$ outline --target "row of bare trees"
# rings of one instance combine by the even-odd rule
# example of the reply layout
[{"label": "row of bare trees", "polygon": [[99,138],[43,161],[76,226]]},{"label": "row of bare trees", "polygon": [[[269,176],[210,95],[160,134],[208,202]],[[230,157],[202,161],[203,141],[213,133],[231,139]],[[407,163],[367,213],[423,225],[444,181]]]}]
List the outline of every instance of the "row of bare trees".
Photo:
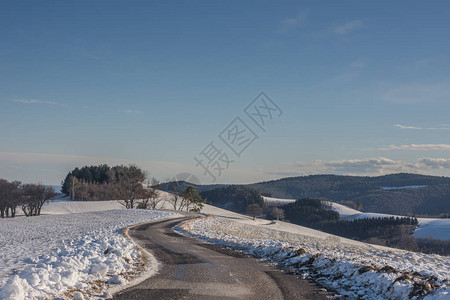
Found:
[{"label": "row of bare trees", "polygon": [[116,199],[115,184],[107,182],[102,183],[90,182],[75,177],[71,177],[71,189],[69,194],[70,200],[89,201],[96,201],[109,200]]},{"label": "row of bare trees", "polygon": [[26,216],[35,216],[40,215],[41,209],[45,202],[55,197],[56,194],[52,188],[39,184],[22,184],[18,181],[9,182],[4,179],[0,179],[0,214],[1,218],[16,217],[16,208],[20,206]]},{"label": "row of bare trees", "polygon": [[175,210],[200,211],[205,201],[201,198],[192,186],[181,193],[175,188],[176,192],[167,196],[163,197],[162,192],[157,189],[159,183],[155,178],[149,179],[147,173],[135,165],[121,165],[110,167],[106,165],[94,166],[86,166],[80,169],[77,168],[68,174],[63,182],[63,190],[73,200],[116,200],[126,208],[131,209],[137,208],[142,209],[152,209],[161,208],[167,205]]},{"label": "row of bare trees", "polygon": [[[118,200],[122,205],[130,209],[134,208],[143,209],[154,209],[166,207],[175,210],[185,211],[200,212],[204,205],[206,199],[201,198],[197,191],[191,186],[181,193],[171,193],[166,196],[159,190],[155,187],[154,180],[149,180],[139,193],[136,194],[131,192],[128,194],[136,197],[127,199],[125,193],[123,196],[123,200]],[[138,187],[136,188],[140,190],[142,188]]]}]

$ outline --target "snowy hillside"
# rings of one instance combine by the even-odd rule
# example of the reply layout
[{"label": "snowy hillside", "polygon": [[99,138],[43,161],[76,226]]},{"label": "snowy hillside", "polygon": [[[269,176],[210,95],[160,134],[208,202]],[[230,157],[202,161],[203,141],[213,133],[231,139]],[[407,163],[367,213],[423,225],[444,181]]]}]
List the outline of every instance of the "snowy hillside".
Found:
[{"label": "snowy hillside", "polygon": [[[48,203],[43,207],[42,216],[28,218],[0,219],[0,299],[53,298],[60,295],[66,298],[107,296],[113,291],[121,288],[156,271],[157,263],[152,256],[147,257],[149,261],[144,268],[142,252],[122,234],[121,229],[130,225],[179,215],[177,213],[145,210],[126,210],[116,201],[80,202],[60,200]],[[253,221],[250,217],[208,205],[204,206],[203,213],[216,216],[190,222],[181,228],[185,232],[213,242],[233,247],[262,258],[277,262],[284,267],[316,280],[337,290],[344,295],[354,296],[359,295],[371,300],[371,295],[385,295],[392,299],[403,299],[405,295],[424,294],[437,290],[435,297],[447,297],[450,272],[450,258],[404,251],[373,245],[338,237],[316,230],[284,222],[276,222],[260,219]],[[353,218],[368,215],[335,203],[334,208],[344,217]],[[443,224],[441,219],[435,225],[433,220],[424,220],[418,231],[434,230]],[[265,198],[271,201],[292,202],[292,199]],[[159,208],[170,208],[170,203],[162,201]],[[160,196],[167,200],[171,195],[163,192]]]},{"label": "snowy hillside", "polygon": [[[89,212],[81,214],[47,215],[27,218],[21,217],[0,220],[0,299],[10,299],[53,298],[57,296],[80,296],[81,291],[86,295],[101,295],[108,292],[108,287],[126,285],[132,278],[147,272],[154,272],[157,266],[155,261],[151,262],[145,270],[142,264],[142,255],[134,243],[127,239],[121,232],[122,228],[134,224],[165,218],[178,216],[176,213],[138,210],[123,210],[107,210],[99,212]],[[62,202],[53,204],[60,209],[66,205],[69,210],[74,210],[74,203]],[[86,212],[92,210],[94,206],[84,203]],[[80,207],[76,212],[84,212]],[[49,213],[49,207],[45,208]]]},{"label": "snowy hillside", "polygon": [[[46,202],[43,207],[41,213],[43,215],[67,214],[80,213],[92,212],[109,210],[114,209],[125,209],[125,207],[115,200],[103,201],[70,201],[67,196],[66,198],[61,198],[54,201]],[[162,201],[158,204],[157,208],[171,208],[168,204],[171,194],[163,191],[159,191],[159,197]],[[22,211],[18,208],[17,213],[19,215],[23,215]]]},{"label": "snowy hillside", "polygon": [[414,236],[418,238],[424,238],[431,237],[437,239],[445,240],[450,239],[450,219],[440,219],[422,218],[418,218],[419,226],[414,233]]},{"label": "snowy hillside", "polygon": [[450,258],[436,255],[430,255],[371,245],[342,238],[311,229],[284,222],[272,222],[265,220],[252,221],[250,217],[209,206],[205,206],[205,212],[215,215],[202,219],[197,219],[189,221],[178,228],[180,232],[192,235],[210,242],[234,248],[263,259],[274,262],[287,269],[295,272],[306,278],[311,278],[339,292],[352,298],[371,299],[416,299],[420,296],[428,295],[425,299],[446,299],[450,297],[449,291],[450,271]]},{"label": "snowy hillside", "polygon": [[93,212],[102,211],[116,209],[124,209],[125,207],[118,202],[114,200],[108,201],[76,201],[63,200],[59,201],[55,201],[46,203],[43,207],[41,213],[43,215],[71,214]]},{"label": "snowy hillside", "polygon": [[270,205],[275,206],[279,206],[294,202],[297,200],[293,199],[287,199],[279,198],[267,197],[263,196],[264,202],[269,204]]},{"label": "snowy hillside", "polygon": [[[444,240],[450,239],[450,219],[424,218],[418,218],[419,226],[414,232],[414,236],[418,238],[424,238],[431,237],[435,239],[439,239]],[[355,219],[369,218],[386,217],[390,217],[392,216],[397,217],[397,215],[393,215],[377,213],[370,213],[362,212],[340,204],[332,202],[332,209],[338,212],[341,218],[350,220]],[[292,199],[283,199],[277,198],[263,197],[265,202],[271,205],[277,205],[277,206],[293,202],[296,200]]]}]

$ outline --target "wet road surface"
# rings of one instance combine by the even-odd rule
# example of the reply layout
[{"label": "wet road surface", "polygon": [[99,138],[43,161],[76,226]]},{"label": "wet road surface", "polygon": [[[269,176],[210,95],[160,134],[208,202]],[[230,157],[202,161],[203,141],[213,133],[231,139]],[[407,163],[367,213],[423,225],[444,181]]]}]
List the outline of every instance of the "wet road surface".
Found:
[{"label": "wet road surface", "polygon": [[181,218],[155,222],[142,225],[132,228],[128,232],[133,240],[152,253],[161,264],[158,274],[142,282],[115,295],[113,299],[120,300],[143,299],[282,299],[331,299],[333,295],[313,283],[282,271],[268,264],[236,251],[209,244],[203,243],[195,239],[180,235],[173,231],[173,227],[189,218]]}]

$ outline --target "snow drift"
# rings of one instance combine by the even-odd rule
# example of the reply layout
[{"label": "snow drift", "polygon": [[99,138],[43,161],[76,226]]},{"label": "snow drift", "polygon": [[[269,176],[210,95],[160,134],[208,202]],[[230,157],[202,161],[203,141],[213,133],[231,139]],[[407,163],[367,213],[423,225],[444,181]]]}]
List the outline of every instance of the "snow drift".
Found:
[{"label": "snow drift", "polygon": [[130,225],[165,218],[179,216],[175,213],[141,210],[126,210],[122,209],[81,214],[40,216],[27,218],[23,217],[1,220],[0,235],[0,299],[42,299],[63,296],[78,298],[108,295],[108,287],[127,284],[130,279],[145,272],[155,271],[157,266],[153,263],[144,265],[141,254],[135,244],[124,236],[121,230]]}]

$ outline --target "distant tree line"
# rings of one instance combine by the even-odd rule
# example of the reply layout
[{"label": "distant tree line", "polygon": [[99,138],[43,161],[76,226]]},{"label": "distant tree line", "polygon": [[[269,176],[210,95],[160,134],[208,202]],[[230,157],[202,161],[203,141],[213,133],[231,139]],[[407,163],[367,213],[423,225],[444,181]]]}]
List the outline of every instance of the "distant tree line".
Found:
[{"label": "distant tree line", "polygon": [[418,250],[421,251],[419,252],[436,254],[449,256],[450,254],[450,239],[445,240],[441,240],[430,238],[418,238],[416,239]]},{"label": "distant tree line", "polygon": [[276,207],[269,207],[265,204],[261,194],[258,190],[244,185],[230,185],[226,186],[222,186],[209,190],[205,190],[201,192],[202,197],[207,198],[207,203],[216,206],[240,213],[247,213],[254,219],[258,216],[265,216],[269,219],[274,220],[284,220],[284,210]]},{"label": "distant tree line", "polygon": [[417,218],[405,217],[381,217],[379,218],[367,218],[351,220],[341,220],[333,222],[325,222],[320,225],[321,229],[326,232],[357,240],[366,242],[409,250],[416,251],[417,247],[413,236],[413,232],[418,224]]},{"label": "distant tree line", "polygon": [[339,214],[331,209],[330,203],[326,200],[308,198],[301,199],[280,207],[284,212],[285,218],[291,222],[300,225],[309,227],[333,234],[352,239],[370,243],[408,250],[445,255],[450,255],[450,241],[444,241],[433,239],[415,239],[413,233],[418,225],[418,220],[414,217],[400,217],[366,218],[350,220],[345,220],[339,219]]},{"label": "distant tree line", "polygon": [[101,200],[114,199],[117,193],[114,187],[116,176],[117,167],[112,168],[105,164],[95,166],[85,166],[81,168],[76,167],[75,169],[68,173],[62,183],[62,193],[74,200]]},{"label": "distant tree line", "polygon": [[[147,198],[145,186],[147,175],[143,170],[134,165],[125,166],[121,165],[111,167],[105,164],[96,166],[85,166],[81,168],[76,168],[67,174],[65,178],[62,182],[62,193],[70,197],[71,200],[89,201],[110,200],[121,200],[125,199],[124,205],[128,208],[135,208],[137,199]],[[146,184],[151,187],[153,183],[151,181]]]},{"label": "distant tree line", "polygon": [[291,222],[300,225],[319,229],[324,223],[329,222],[335,222],[339,220],[339,214],[331,209],[331,203],[323,200],[310,198],[306,198],[304,199],[300,199],[294,202],[281,206],[284,211],[285,218]]},{"label": "distant tree line", "polygon": [[358,201],[359,202],[351,201],[343,200],[345,201],[341,201],[340,204],[344,205],[359,211],[362,211],[363,207],[362,203]]},{"label": "distant tree line", "polygon": [[[249,205],[257,205],[262,209],[264,205],[264,202],[260,192],[252,188],[246,186],[240,185],[231,185],[227,186],[221,187],[211,190],[201,192],[201,196],[207,199],[207,203],[230,210],[237,212],[246,212]],[[254,206],[253,206],[254,210],[259,210]]]},{"label": "distant tree line", "polygon": [[18,181],[9,182],[4,179],[0,179],[0,214],[1,218],[14,218],[16,215],[16,208],[20,206],[25,216],[37,216],[41,214],[41,211],[43,204],[57,195],[52,188],[41,184],[22,184]]}]

